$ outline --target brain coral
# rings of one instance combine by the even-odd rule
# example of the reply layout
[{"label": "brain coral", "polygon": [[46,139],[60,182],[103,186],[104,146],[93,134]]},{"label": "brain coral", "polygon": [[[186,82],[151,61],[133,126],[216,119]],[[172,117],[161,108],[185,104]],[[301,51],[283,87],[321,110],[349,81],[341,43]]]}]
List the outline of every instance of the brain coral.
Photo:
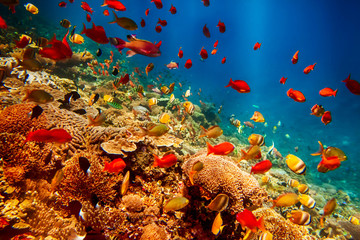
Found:
[{"label": "brain coral", "polygon": [[231,211],[235,212],[239,212],[246,208],[254,206],[255,207],[260,207],[264,201],[266,201],[268,197],[266,191],[260,187],[257,180],[248,173],[241,170],[230,158],[223,156],[218,156],[212,155],[206,156],[206,152],[200,152],[189,157],[184,163],[182,167],[184,173],[188,176],[194,164],[200,161],[204,163],[204,168],[193,176],[194,184],[200,186],[210,194],[211,198],[214,198],[217,194],[222,193],[226,194],[230,197],[229,206]]}]

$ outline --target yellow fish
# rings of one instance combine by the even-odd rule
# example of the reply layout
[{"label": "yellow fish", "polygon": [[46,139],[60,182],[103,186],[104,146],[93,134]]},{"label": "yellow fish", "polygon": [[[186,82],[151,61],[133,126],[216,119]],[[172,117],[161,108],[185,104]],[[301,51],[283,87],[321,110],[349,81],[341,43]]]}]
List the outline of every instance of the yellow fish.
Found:
[{"label": "yellow fish", "polygon": [[25,5],[24,6],[28,12],[32,13],[33,14],[38,14],[39,12],[38,8],[34,5],[30,3],[29,3]]},{"label": "yellow fish", "polygon": [[192,115],[195,109],[194,104],[188,101],[183,104],[183,105],[185,109],[185,110],[188,114]]},{"label": "yellow fish", "polygon": [[164,210],[167,211],[176,211],[181,209],[185,207],[189,202],[189,200],[187,198],[183,197],[176,197],[167,202],[168,203],[164,206]]},{"label": "yellow fish", "polygon": [[157,105],[158,101],[157,98],[150,98],[148,101],[150,109],[152,107],[150,106]]},{"label": "yellow fish", "polygon": [[291,211],[291,217],[288,219],[292,222],[299,225],[309,225],[311,222],[311,217],[309,213],[304,211],[299,210],[298,210]]},{"label": "yellow fish", "polygon": [[204,132],[204,134],[200,135],[199,138],[203,137],[207,136],[205,137],[212,138],[216,138],[222,135],[223,134],[223,130],[217,125],[215,125],[211,127],[206,130],[203,126],[200,125],[200,126]]},{"label": "yellow fish", "polygon": [[360,225],[360,223],[359,219],[353,216],[351,216],[350,218],[349,216],[349,220],[352,224],[356,225]]},{"label": "yellow fish", "polygon": [[287,183],[289,186],[294,187],[298,187],[299,186],[299,182],[298,181],[293,179],[289,179]]},{"label": "yellow fish", "polygon": [[303,194],[298,197],[301,204],[311,209],[315,207],[316,203],[316,202],[313,198],[308,195],[304,194]]},{"label": "yellow fish", "polygon": [[223,227],[224,229],[223,221],[221,217],[221,212],[219,212],[215,218],[212,226],[212,233],[215,235],[217,235],[222,232]]},{"label": "yellow fish", "polygon": [[270,181],[270,177],[266,175],[264,175],[261,179],[263,183],[269,183]]},{"label": "yellow fish", "polygon": [[169,101],[169,103],[172,103],[175,99],[175,98],[174,94],[171,94]]},{"label": "yellow fish", "polygon": [[265,231],[264,233],[263,231],[259,238],[259,240],[271,240],[273,239],[273,235],[268,231]]},{"label": "yellow fish", "polygon": [[165,124],[169,122],[170,120],[170,115],[167,113],[162,113],[159,117],[159,122]]},{"label": "yellow fish", "polygon": [[69,40],[73,43],[77,44],[81,44],[84,43],[84,39],[81,35],[77,34],[73,34],[75,35],[69,36]]},{"label": "yellow fish", "polygon": [[277,207],[288,207],[294,205],[298,202],[299,202],[298,197],[298,195],[294,193],[283,193],[285,194],[281,194],[276,200],[273,200],[273,204],[272,208]]},{"label": "yellow fish", "polygon": [[299,192],[303,194],[307,193],[309,191],[309,187],[305,184],[299,184],[301,185],[297,185],[299,186],[297,187]]},{"label": "yellow fish", "polygon": [[290,154],[289,153],[286,157],[286,163],[290,170],[291,170],[295,173],[300,175],[305,174],[306,170],[306,166],[304,162],[299,158],[294,155]]},{"label": "yellow fish", "polygon": [[264,137],[262,135],[258,134],[251,134],[248,138],[248,140],[251,146],[252,145],[256,145],[263,146],[265,143]]}]

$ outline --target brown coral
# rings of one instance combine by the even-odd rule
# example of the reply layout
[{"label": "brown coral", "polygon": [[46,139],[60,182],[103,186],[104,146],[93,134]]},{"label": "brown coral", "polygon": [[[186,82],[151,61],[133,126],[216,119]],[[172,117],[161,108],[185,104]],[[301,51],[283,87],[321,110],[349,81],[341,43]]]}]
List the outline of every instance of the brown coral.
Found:
[{"label": "brown coral", "polygon": [[[315,240],[317,237],[310,235],[306,227],[295,224],[288,220],[284,218],[279,214],[275,210],[267,208],[260,208],[252,212],[258,218],[263,217],[265,225],[265,229],[269,231],[273,236],[273,240],[292,240],[296,239],[307,240]],[[258,236],[251,239],[258,239]]]},{"label": "brown coral", "polygon": [[111,154],[123,155],[125,157],[127,156],[126,152],[134,152],[137,148],[136,144],[135,144],[124,139],[114,139],[116,140],[112,140],[105,142],[101,143],[101,147],[106,153]]},{"label": "brown coral", "polygon": [[267,198],[268,197],[266,191],[260,187],[256,179],[248,173],[241,170],[230,158],[222,156],[216,156],[212,155],[206,156],[206,152],[199,152],[199,153],[189,157],[184,163],[182,169],[188,178],[194,164],[200,161],[204,163],[204,168],[193,177],[194,184],[200,186],[209,193],[211,198],[213,198],[218,194],[223,193],[228,195],[230,199],[229,204],[230,211],[237,212],[241,211],[246,207],[260,207]]},{"label": "brown coral", "polygon": [[131,195],[127,195],[122,198],[123,203],[125,206],[127,211],[134,212],[139,212],[143,210],[144,205],[142,200],[140,196],[139,195],[129,194]]},{"label": "brown coral", "polygon": [[141,240],[151,240],[155,239],[160,240],[164,240],[168,239],[166,232],[162,227],[160,227],[154,223],[147,225],[143,228],[143,233],[140,239]]}]

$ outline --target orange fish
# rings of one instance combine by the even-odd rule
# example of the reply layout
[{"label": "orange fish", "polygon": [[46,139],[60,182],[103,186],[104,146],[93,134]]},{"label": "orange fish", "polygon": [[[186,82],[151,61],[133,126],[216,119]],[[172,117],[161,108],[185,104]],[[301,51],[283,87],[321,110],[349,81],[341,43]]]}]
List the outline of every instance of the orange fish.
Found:
[{"label": "orange fish", "polygon": [[185,64],[185,68],[189,69],[190,68],[192,67],[192,63],[191,59],[188,59]]},{"label": "orange fish", "polygon": [[209,30],[206,25],[206,23],[203,28],[203,32],[204,36],[207,36],[205,37],[210,38],[210,34]]},{"label": "orange fish", "polygon": [[298,195],[295,193],[283,193],[276,198],[278,199],[273,200],[273,204],[272,208],[277,207],[289,207],[294,205],[299,202]]},{"label": "orange fish", "polygon": [[337,205],[336,200],[337,199],[333,198],[332,199],[328,201],[324,207],[323,211],[323,215],[320,219],[320,223],[323,228],[324,217],[327,216],[331,215],[332,213],[335,209]]},{"label": "orange fish", "polygon": [[157,23],[158,24],[159,24],[164,27],[167,26],[167,21],[165,20],[161,20],[160,17]]},{"label": "orange fish", "polygon": [[208,54],[206,50],[206,48],[205,50],[203,46],[202,48],[199,54],[200,54],[200,55],[203,61],[204,60],[208,58]]},{"label": "orange fish", "polygon": [[242,158],[241,156],[240,161],[243,160],[260,159],[261,157],[261,151],[260,146],[256,145],[254,145],[250,147],[247,152],[243,149],[241,149],[242,154]]},{"label": "orange fish", "polygon": [[170,14],[176,14],[177,13],[177,9],[171,4],[171,7],[169,11],[172,13]]},{"label": "orange fish", "polygon": [[145,10],[145,15],[148,16],[149,12],[149,8]]},{"label": "orange fish", "polygon": [[215,48],[216,48],[218,44],[218,40],[217,39],[213,46]]},{"label": "orange fish", "polygon": [[240,93],[246,93],[250,92],[250,88],[246,82],[242,80],[237,80],[233,81],[231,77],[229,83],[227,86],[224,87],[230,87],[234,89]]},{"label": "orange fish", "polygon": [[349,76],[344,80],[341,82],[345,82],[346,87],[348,88],[350,92],[356,95],[360,95],[360,83],[355,80],[351,80],[350,77],[350,73]]},{"label": "orange fish", "polygon": [[337,169],[341,164],[341,162],[338,156],[334,156],[326,157],[323,153],[322,158],[322,159],[318,165],[317,168],[319,172],[324,172],[322,173],[328,172],[328,171]]},{"label": "orange fish", "polygon": [[160,0],[151,0],[152,3],[153,1],[157,9],[161,9],[163,6],[162,1]]},{"label": "orange fish", "polygon": [[310,65],[306,67],[303,71],[306,75],[307,74],[311,71],[315,69],[314,68],[317,63],[312,64],[314,65]]},{"label": "orange fish", "polygon": [[253,115],[250,119],[251,120],[253,120],[255,122],[265,122],[265,120],[263,116],[260,112],[256,111],[255,111]]},{"label": "orange fish", "polygon": [[104,4],[100,6],[103,6],[101,7],[106,6],[112,8],[117,11],[126,11],[126,8],[120,1],[116,0],[104,0]]},{"label": "orange fish", "polygon": [[81,8],[86,11],[90,13],[91,14],[94,12],[90,6],[89,7],[88,3],[83,1],[82,3],[81,1]]},{"label": "orange fish", "polygon": [[281,85],[282,84],[286,84],[285,83],[287,79],[288,78],[282,77],[280,80]]},{"label": "orange fish", "polygon": [[217,53],[217,49],[213,49],[211,52],[212,55],[215,55]]},{"label": "orange fish", "polygon": [[7,29],[7,25],[4,19],[0,16],[0,28],[3,29]]},{"label": "orange fish", "polygon": [[144,55],[150,57],[157,57],[161,55],[160,49],[159,48],[161,44],[161,40],[159,43],[155,44],[145,40],[138,39],[131,35],[128,35],[128,38],[129,42],[127,42],[119,38],[110,38],[110,43],[113,45],[120,51],[124,48],[128,48],[132,50],[135,54],[139,54]]},{"label": "orange fish", "polygon": [[324,97],[336,96],[338,90],[336,90],[338,89],[334,90],[330,88],[325,88],[321,90],[320,90],[319,94]]},{"label": "orange fish", "polygon": [[324,113],[325,111],[322,105],[315,104],[311,109],[311,113],[312,111],[311,115],[315,115],[317,117],[321,117]]},{"label": "orange fish", "polygon": [[271,169],[272,165],[271,161],[269,160],[264,160],[256,164],[251,168],[251,172],[249,173],[260,174],[258,173],[262,174],[265,173]]},{"label": "orange fish", "polygon": [[254,50],[256,50],[260,49],[261,45],[261,43],[257,42],[256,42],[254,46]]},{"label": "orange fish", "polygon": [[149,63],[146,67],[145,70],[147,77],[148,75],[148,73],[153,70],[154,66],[154,64],[153,63]]},{"label": "orange fish", "polygon": [[224,33],[225,31],[225,24],[219,20],[219,22],[217,26],[218,28],[219,26],[219,29],[220,33]]},{"label": "orange fish", "polygon": [[110,173],[114,173],[118,174],[119,172],[123,171],[126,166],[126,163],[120,158],[116,158],[118,159],[115,159],[111,162],[110,163],[106,162],[105,163],[104,169],[102,170],[103,172],[106,171]]},{"label": "orange fish", "polygon": [[228,142],[224,142],[217,145],[213,146],[208,142],[206,142],[208,147],[208,151],[207,155],[211,154],[218,155],[226,155],[230,153],[235,149],[234,145]]},{"label": "orange fish", "polygon": [[239,223],[240,223],[243,229],[246,227],[251,231],[254,232],[256,232],[258,227],[261,231],[266,231],[264,225],[263,217],[262,217],[257,220],[251,211],[247,209],[244,209],[244,210],[236,215],[236,218]]},{"label": "orange fish", "polygon": [[86,18],[87,22],[90,22],[91,21],[91,17],[87,12]]},{"label": "orange fish", "polygon": [[107,9],[103,11],[103,15],[105,16],[109,16],[109,11]]},{"label": "orange fish", "polygon": [[222,57],[224,58],[221,60],[222,65],[223,64],[226,62],[226,57]]},{"label": "orange fish", "polygon": [[162,31],[162,27],[159,25],[155,27],[155,31],[159,33]]},{"label": "orange fish", "polygon": [[326,111],[322,116],[321,120],[325,125],[329,124],[332,120],[331,113],[330,111]]},{"label": "orange fish", "polygon": [[287,91],[287,96],[293,99],[294,101],[299,102],[304,102],[306,101],[305,97],[300,91],[294,90],[291,88]]},{"label": "orange fish", "polygon": [[293,56],[291,61],[292,61],[293,64],[296,64],[298,61],[298,57],[299,49]]},{"label": "orange fish", "polygon": [[178,54],[179,59],[180,58],[184,57],[183,56],[183,49],[182,51],[180,46]]},{"label": "orange fish", "polygon": [[145,21],[142,17],[141,19],[142,19],[140,23],[141,27],[145,27],[146,23],[145,25]]},{"label": "orange fish", "polygon": [[173,153],[169,152],[166,152],[162,158],[159,158],[157,155],[153,154],[154,158],[153,168],[157,166],[163,168],[167,168],[172,166],[176,164],[177,163],[177,159],[175,155]]}]

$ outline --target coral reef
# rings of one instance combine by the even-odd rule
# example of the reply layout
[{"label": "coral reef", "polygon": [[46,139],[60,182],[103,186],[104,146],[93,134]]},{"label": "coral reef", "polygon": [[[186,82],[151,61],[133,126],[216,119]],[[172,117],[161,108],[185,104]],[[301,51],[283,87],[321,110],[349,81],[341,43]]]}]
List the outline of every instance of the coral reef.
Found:
[{"label": "coral reef", "polygon": [[204,168],[193,177],[194,183],[204,189],[209,195],[208,197],[212,198],[221,193],[226,194],[230,197],[229,206],[230,210],[234,212],[239,212],[246,208],[262,206],[262,203],[268,199],[266,191],[260,187],[256,179],[248,173],[243,171],[228,157],[211,155],[206,156],[207,152],[198,152],[200,153],[188,157],[184,162],[182,169],[188,178],[193,165],[200,161],[204,164]]},{"label": "coral reef", "polygon": [[151,240],[155,239],[160,240],[164,240],[168,239],[167,235],[165,231],[162,227],[160,227],[154,223],[147,225],[143,228],[143,233],[141,236],[140,240]]}]

